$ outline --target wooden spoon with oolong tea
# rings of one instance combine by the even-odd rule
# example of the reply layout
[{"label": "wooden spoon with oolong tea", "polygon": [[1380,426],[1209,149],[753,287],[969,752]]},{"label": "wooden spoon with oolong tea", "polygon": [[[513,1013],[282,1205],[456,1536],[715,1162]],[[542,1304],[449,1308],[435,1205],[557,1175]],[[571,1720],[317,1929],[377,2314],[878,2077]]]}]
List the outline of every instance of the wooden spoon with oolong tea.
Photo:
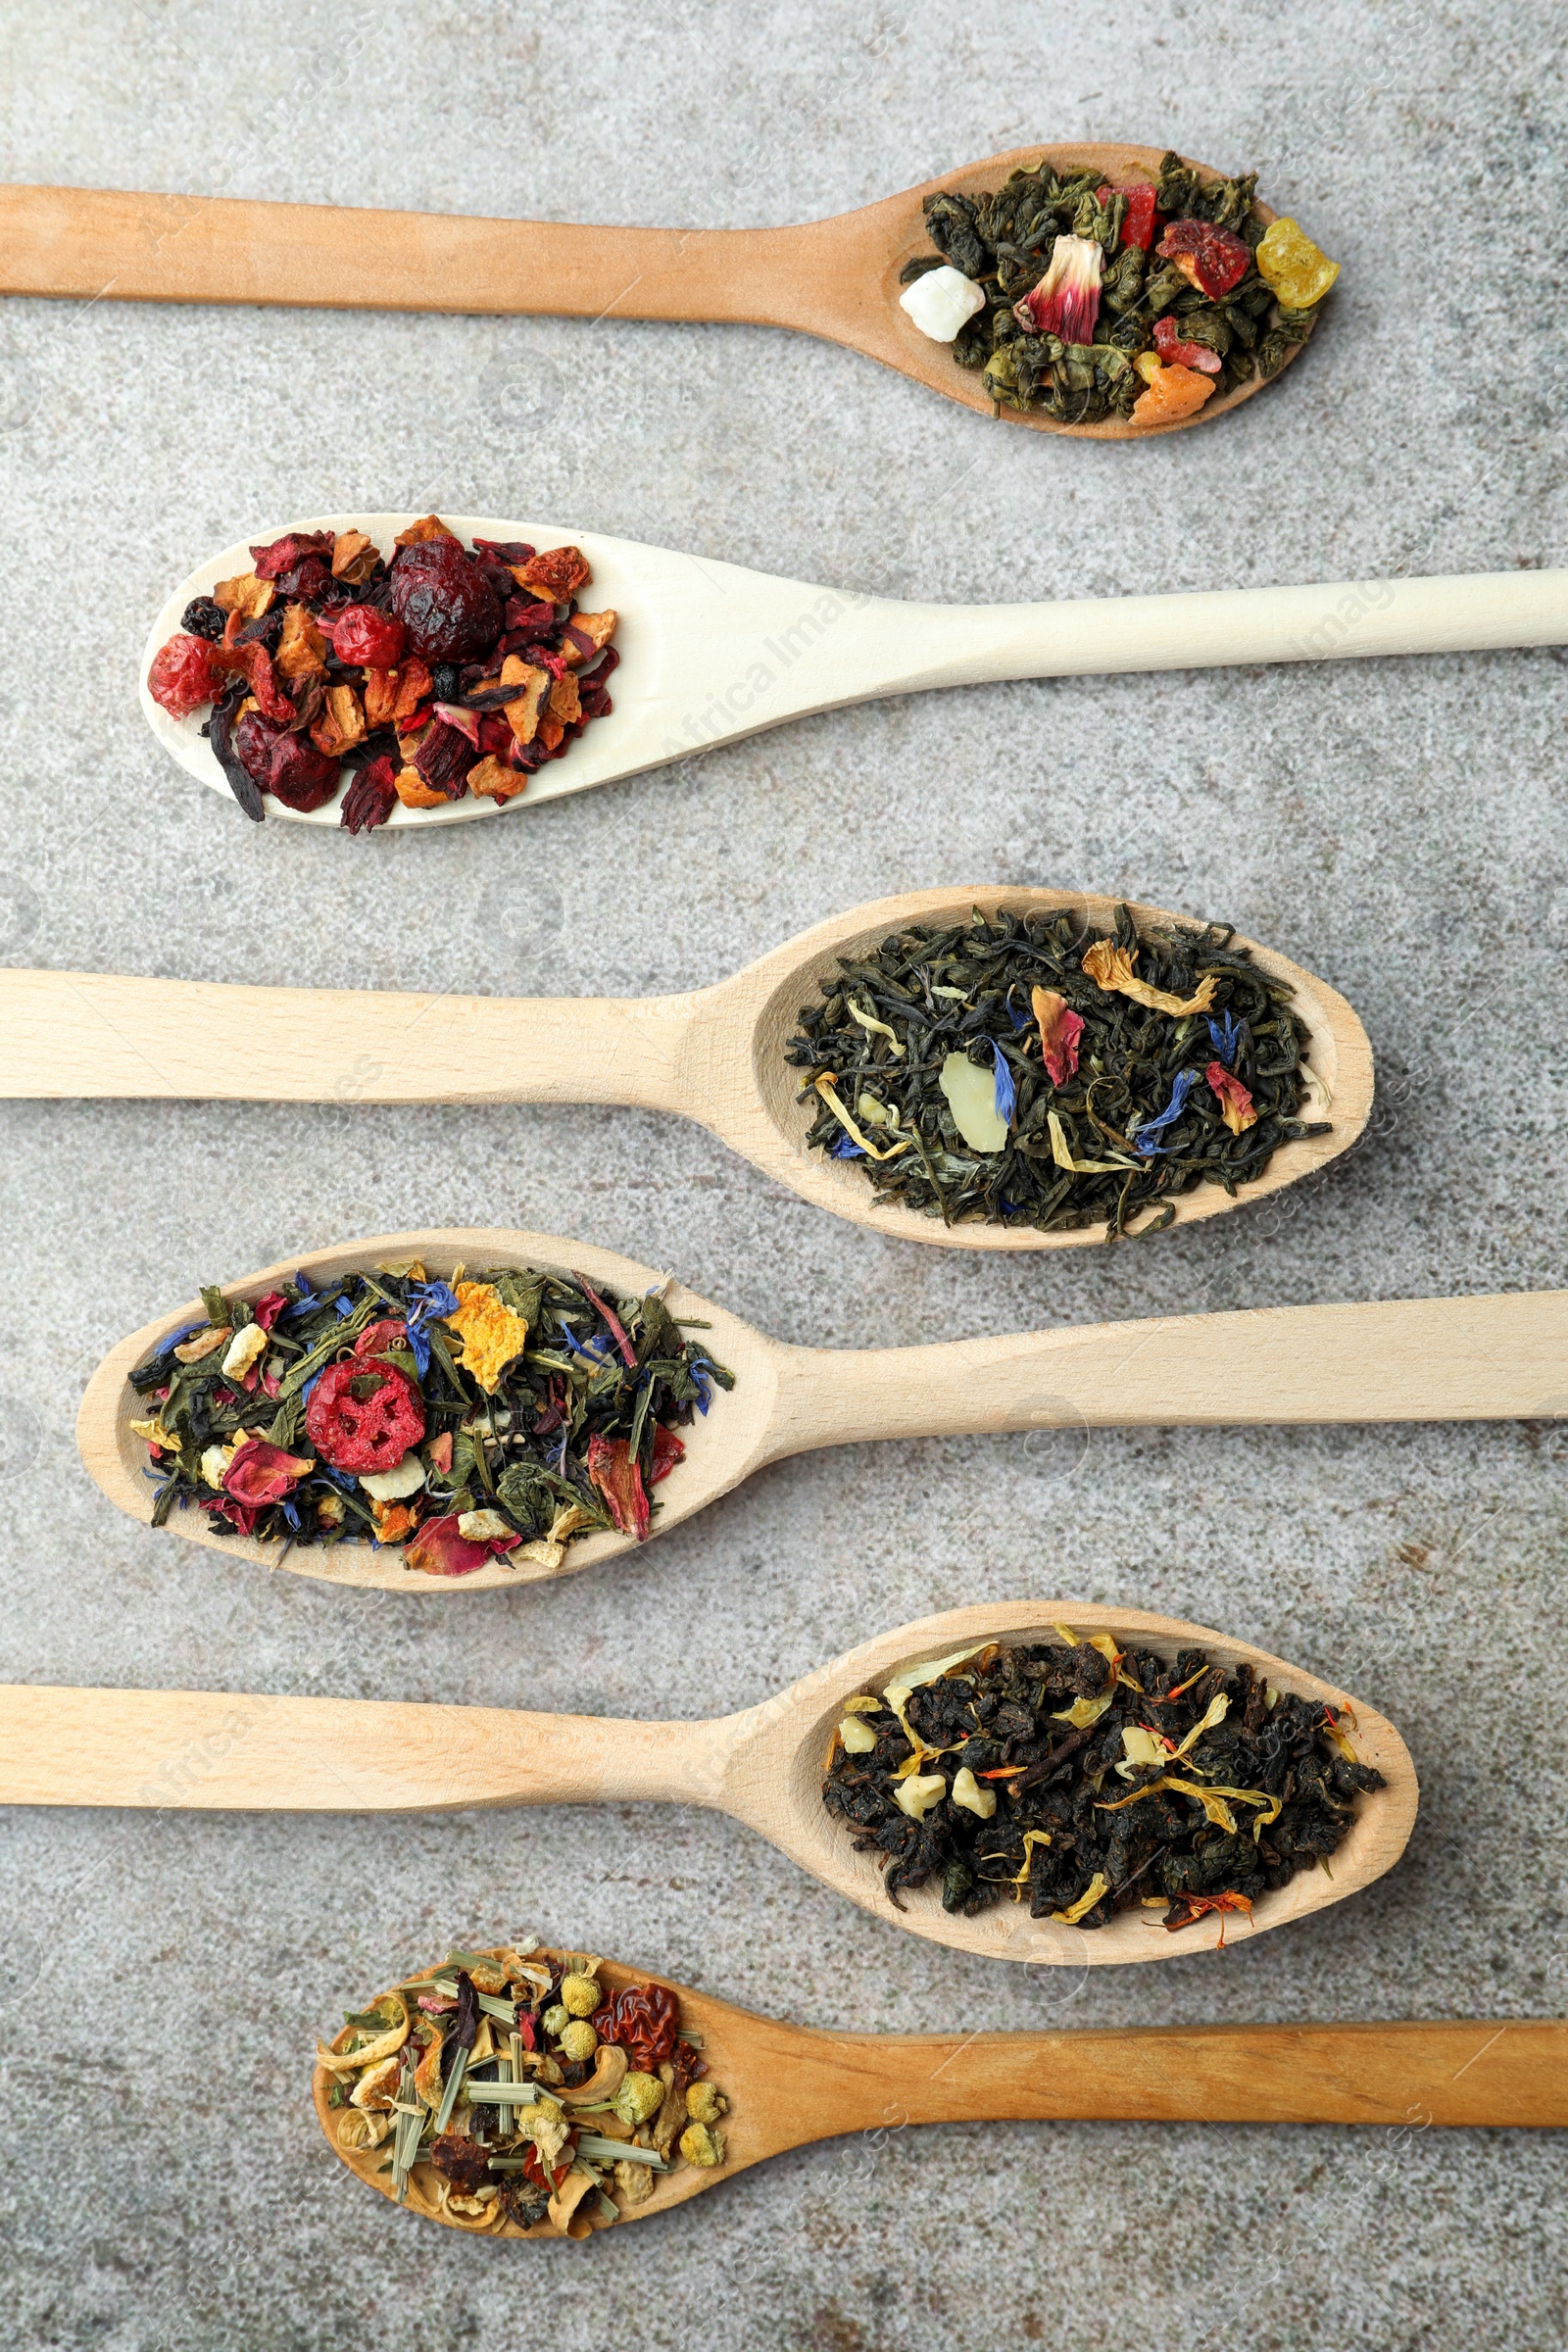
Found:
[{"label": "wooden spoon with oolong tea", "polygon": [[[0,1687],[0,1802],[314,1812],[435,1811],[548,1803],[652,1800],[710,1806],[754,1829],[803,1868],[881,1921],[963,1951],[1037,1964],[1084,1966],[1144,1962],[1211,1947],[1304,1917],[1362,1889],[1399,1859],[1414,1820],[1419,1789],[1402,1739],[1379,1712],[1250,1644],[1167,1617],[1066,1601],[985,1604],[946,1613],[869,1641],[765,1702],[710,1722],[651,1722],[564,1717],[487,1708],[226,1693]],[[1326,1709],[1382,1784],[1356,1796],[1329,1871],[1303,1867],[1242,1910],[1203,1909],[1173,1933],[1140,1907],[1118,1910],[1094,1929],[1006,1899],[971,1914],[945,1909],[938,1885],[891,1900],[875,1854],[860,1854],[823,1800],[823,1775],[847,1708],[862,1691],[908,1690],[959,1654],[999,1642],[1066,1651],[1102,1635],[1172,1661],[1194,1649],[1224,1671]]]},{"label": "wooden spoon with oolong tea", "polygon": [[[735,1384],[680,1428],[683,1455],[648,1489],[647,1534],[670,1531],[767,1464],[796,1453],[863,1441],[1055,1429],[1544,1418],[1563,1413],[1568,1292],[1244,1310],[871,1349],[788,1347],[636,1261],[585,1244],[526,1232],[473,1229],[403,1233],[344,1245],[279,1263],[210,1297],[260,1302],[304,1276],[319,1292],[359,1269],[416,1264],[433,1280],[465,1267],[550,1270],[589,1286],[628,1326],[651,1292]],[[442,1593],[487,1590],[572,1573],[634,1549],[639,1537],[608,1525],[590,1477],[577,1483],[589,1507],[575,1533],[523,1515],[508,1465],[560,1463],[560,1420],[545,1396],[566,1398],[561,1371],[531,1366],[526,1351],[519,1361],[536,1394],[496,1416],[477,1391],[469,1422],[478,1503],[510,1519],[518,1541],[476,1563],[475,1547],[424,1563],[393,1541],[291,1534],[271,1513],[277,1536],[223,1531],[207,1514],[224,1495],[169,1512],[170,1529],[235,1557],[343,1585]],[[226,1360],[228,1330],[207,1342],[208,1306],[200,1300],[160,1317],[114,1348],[90,1379],[77,1417],[82,1462],[112,1501],[140,1523],[153,1522],[170,1466],[148,1451],[161,1377],[133,1389],[129,1377],[177,1343]],[[292,1446],[274,1493],[310,1493],[317,1467],[308,1419],[279,1428],[272,1447]],[[282,1399],[267,1395],[223,1410],[218,1441],[232,1448],[250,1426],[270,1440]],[[416,1513],[445,1512],[422,1442],[408,1454],[410,1476],[379,1491],[410,1497]],[[613,1365],[614,1350],[583,1320],[592,1363]],[[341,1366],[347,1374],[364,1315],[346,1325]],[[346,1524],[368,1529],[365,1490]]]},{"label": "wooden spoon with oolong tea", "polygon": [[[1273,951],[1151,907],[1070,893],[995,888],[909,893],[849,910],[777,949],[723,982],[688,995],[630,1001],[302,991],[89,974],[0,970],[0,1096],[170,1098],[344,1102],[582,1102],[656,1107],[691,1117],[815,1206],[902,1239],[952,1247],[1010,1250],[1087,1246],[1118,1228],[1216,1216],[1319,1170],[1360,1135],[1372,1102],[1371,1048],[1352,1007],[1326,983]],[[1087,1065],[1048,1083],[1039,1021],[1069,997],[1083,1008],[1064,1051]],[[838,1029],[818,1036],[824,1066],[802,1069],[794,1040],[803,1012],[836,996]],[[1102,1023],[1120,1068],[1141,1070],[1144,1096],[1102,1089],[1088,1064]],[[915,1133],[882,1126],[914,1069],[926,1071]],[[980,1083],[982,1126],[953,1093],[956,1079]],[[1233,1004],[1258,1028],[1255,1054],[1226,1022]],[[1232,1070],[1248,1080],[1245,1110],[1226,1108]],[[988,1107],[1016,1079],[1010,1118]],[[912,1052],[893,1033],[919,1019]],[[833,1152],[818,1148],[826,1125],[841,1139]],[[916,1205],[895,1187],[908,1168]],[[1145,970],[1181,986],[1151,990]],[[894,955],[888,982],[871,959]],[[1121,957],[1093,942],[1130,942]],[[930,933],[947,941],[932,965]],[[1156,1102],[1147,1072],[1162,1071]]]},{"label": "wooden spoon with oolong tea", "polygon": [[[397,803],[388,821],[397,829],[470,820],[680,761],[792,719],[878,697],[1007,679],[1550,645],[1568,641],[1568,571],[1534,571],[970,607],[909,603],[770,576],[730,563],[542,522],[446,515],[440,519],[460,540],[580,550],[592,572],[576,596],[583,617],[612,628],[616,666],[607,709],[506,799],[482,788],[425,806]],[[148,689],[155,659],[183,628],[188,609],[255,573],[252,549],[279,536],[269,528],[213,555],[178,583],[156,619],[142,658],[141,709],[159,742],[193,776],[227,798],[233,789],[208,736],[202,708],[175,716]],[[426,519],[405,512],[318,516],[289,527],[293,533],[368,537],[389,558],[396,538]],[[264,814],[335,828],[358,813],[335,788],[318,807],[290,808],[269,792]],[[354,726],[374,716],[366,670],[352,666],[331,673],[363,698]],[[493,716],[496,694],[480,678],[462,692],[476,698],[458,723]]]},{"label": "wooden spoon with oolong tea", "polygon": [[[1015,2121],[1356,2124],[1407,2129],[1413,2111],[1440,2127],[1559,2127],[1568,2122],[1568,2023],[1544,2020],[1402,2022],[908,2034],[817,2032],[759,2016],[664,1978],[591,1955],[545,1953],[527,1936],[517,1946],[455,1953],[388,1988],[319,2049],[312,2086],[317,2117],[332,2150],[358,2179],[419,2216],[474,2235],[586,2238],[595,2230],[662,2213],[767,2158],[814,2141],[904,2125]],[[582,2084],[547,2061],[554,2037],[542,2020],[564,1990],[603,1999],[596,2021],[628,2041],[602,2040]],[[640,2011],[667,2029],[658,2041],[637,2033]]]},{"label": "wooden spoon with oolong tea", "polygon": [[[514,1946],[452,1954],[389,1987],[318,2048],[311,2089],[326,2144],[356,2178],[422,2218],[478,2236],[584,2236],[671,2207],[793,2147],[902,2124],[1015,2122],[1158,2122],[1162,2124],[1407,2124],[1414,2105],[1431,2124],[1567,2124],[1568,2026],[1558,2021],[1451,2021],[1367,2025],[1176,2025],[1006,2034],[812,2033],[589,1953],[546,1952],[527,1935]],[[592,2057],[559,2063],[562,2040],[592,1998],[601,2003],[589,2027],[605,2030]]]},{"label": "wooden spoon with oolong tea", "polygon": [[[1313,309],[1336,271],[1302,279],[1298,253],[1316,253],[1300,234],[1265,281],[1241,247],[1242,283],[1229,269],[1213,278],[1210,246],[1185,217],[1214,211],[1253,241],[1276,220],[1245,181],[1152,147],[1081,143],[1007,150],[844,216],[794,226],[712,231],[601,226],[25,185],[0,189],[0,292],[95,300],[109,299],[750,323],[796,329],[854,349],[988,416],[1007,395],[955,361],[950,327],[903,305],[908,264],[933,254],[932,228],[953,253],[940,199],[959,208],[1003,191],[990,252],[961,256],[971,272],[996,278],[999,260],[1007,296],[1052,279],[1046,257],[1058,230],[1097,246],[1107,320],[1133,326],[1150,303],[1128,249],[1150,243],[1155,187],[1190,234],[1163,270],[1167,298],[1185,311],[1192,293],[1227,297],[1226,321],[1195,368],[1235,351],[1223,389],[1196,414],[1226,414],[1282,368],[1310,333]],[[1020,422],[1099,438],[1139,437],[1191,420],[1176,404],[1136,424],[1081,392],[1062,414],[1029,408]],[[1041,322],[1065,327],[1067,381],[1092,348],[1091,383],[1103,385],[1121,338],[1108,326],[1086,347],[1077,314]],[[1253,371],[1241,377],[1240,355],[1256,347]]]}]

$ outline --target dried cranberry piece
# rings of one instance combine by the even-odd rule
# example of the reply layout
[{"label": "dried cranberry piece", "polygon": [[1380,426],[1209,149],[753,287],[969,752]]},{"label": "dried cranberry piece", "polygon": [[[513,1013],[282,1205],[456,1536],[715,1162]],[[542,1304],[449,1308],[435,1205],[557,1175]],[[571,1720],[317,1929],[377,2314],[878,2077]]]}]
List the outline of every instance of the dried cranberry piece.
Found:
[{"label": "dried cranberry piece", "polygon": [[329,1366],[315,1383],[306,1410],[306,1433],[321,1458],[332,1468],[357,1472],[392,1469],[424,1435],[425,1417],[422,1396],[415,1381],[397,1367],[385,1362],[352,1358]]},{"label": "dried cranberry piece", "polygon": [[394,762],[387,755],[381,755],[364,764],[350,783],[343,799],[340,823],[353,834],[374,829],[386,822],[397,803]]},{"label": "dried cranberry piece", "polygon": [[189,603],[181,616],[180,626],[183,631],[206,639],[215,641],[222,636],[226,622],[225,612],[211,598],[197,597]]},{"label": "dried cranberry piece", "polygon": [[410,648],[428,662],[461,661],[486,650],[502,630],[502,605],[484,572],[456,541],[433,539],[401,548],[392,574],[392,610],[408,628]]},{"label": "dried cranberry piece", "polygon": [[215,661],[211,642],[204,636],[176,633],[155,656],[148,673],[148,690],[156,702],[177,719],[184,719],[216,700],[223,690],[224,674]]},{"label": "dried cranberry piece", "polygon": [[339,610],[331,622],[331,645],[338,659],[345,663],[393,668],[401,661],[407,644],[407,630],[400,619],[369,605],[352,604]]},{"label": "dried cranberry piece", "polygon": [[320,753],[308,736],[278,726],[258,710],[248,712],[234,731],[234,751],[241,764],[262,789],[297,811],[308,812],[321,807],[336,788],[339,762]]},{"label": "dried cranberry piece", "polygon": [[250,549],[256,575],[263,579],[276,579],[294,568],[310,556],[324,557],[329,564],[334,546],[334,535],[330,532],[312,534],[291,532],[270,543]]}]

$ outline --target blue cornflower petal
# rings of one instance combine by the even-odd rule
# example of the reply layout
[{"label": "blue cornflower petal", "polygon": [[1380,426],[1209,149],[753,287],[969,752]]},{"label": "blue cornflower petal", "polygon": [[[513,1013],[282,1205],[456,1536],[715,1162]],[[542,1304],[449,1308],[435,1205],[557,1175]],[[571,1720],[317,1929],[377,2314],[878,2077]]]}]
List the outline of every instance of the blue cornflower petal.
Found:
[{"label": "blue cornflower petal", "polygon": [[1227,1010],[1219,1019],[1209,1016],[1206,1024],[1212,1044],[1218,1056],[1228,1069],[1235,1070],[1241,1053],[1248,1040],[1248,1024],[1239,1021]]},{"label": "blue cornflower petal", "polygon": [[842,1159],[861,1157],[866,1155],[862,1147],[855,1142],[847,1133],[841,1133],[830,1149],[829,1155]]},{"label": "blue cornflower petal", "polygon": [[999,1043],[993,1040],[995,1077],[994,1082],[994,1098],[997,1116],[1010,1127],[1016,1105],[1016,1088],[1009,1063]]},{"label": "blue cornflower petal", "polygon": [[321,1377],[325,1367],[318,1371],[304,1384],[300,1393],[302,1401],[308,1401],[316,1386]]},{"label": "blue cornflower petal", "polygon": [[1009,988],[1005,1002],[1005,1008],[1014,1033],[1020,1033],[1032,1025],[1034,1018],[1032,1010],[1020,1012],[1012,1002],[1013,989]]},{"label": "blue cornflower petal", "polygon": [[285,1497],[281,1499],[281,1506],[286,1522],[296,1533],[300,1530],[301,1522],[297,1506],[291,1498]]},{"label": "blue cornflower petal", "polygon": [[353,1304],[346,1295],[340,1294],[334,1301],[334,1308],[340,1319],[348,1319],[355,1310]]},{"label": "blue cornflower petal", "polygon": [[415,1328],[411,1323],[408,1329],[408,1343],[415,1359],[417,1377],[422,1381],[428,1370],[431,1350],[428,1336],[423,1330]]},{"label": "blue cornflower petal", "polygon": [[1172,1125],[1181,1117],[1192,1090],[1198,1082],[1198,1073],[1185,1070],[1178,1073],[1174,1081],[1171,1101],[1164,1111],[1143,1123],[1134,1142],[1134,1151],[1142,1156],[1152,1155],[1176,1147],[1160,1145],[1147,1139]]},{"label": "blue cornflower petal", "polygon": [[157,1362],[172,1353],[174,1348],[181,1344],[195,1333],[208,1327],[204,1319],[181,1328],[171,1334],[161,1346],[152,1361]]},{"label": "blue cornflower petal", "polygon": [[315,1287],[301,1270],[297,1270],[294,1279],[295,1286],[306,1299],[315,1296]]},{"label": "blue cornflower petal", "polygon": [[710,1370],[706,1360],[700,1357],[688,1357],[688,1368],[699,1391],[698,1411],[706,1417],[711,1401],[712,1388]]}]

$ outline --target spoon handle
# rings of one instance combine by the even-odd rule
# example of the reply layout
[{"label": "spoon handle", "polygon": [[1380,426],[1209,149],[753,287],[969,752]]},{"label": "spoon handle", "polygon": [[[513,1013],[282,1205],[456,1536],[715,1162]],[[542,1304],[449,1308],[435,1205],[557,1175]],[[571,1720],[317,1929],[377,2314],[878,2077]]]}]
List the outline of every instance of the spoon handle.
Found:
[{"label": "spoon handle", "polygon": [[720,1727],[541,1715],[501,1709],[292,1696],[0,1686],[0,1803],[287,1811],[416,1811],[643,1799],[712,1802],[725,1746]]},{"label": "spoon handle", "polygon": [[781,1453],[863,1440],[1064,1428],[1550,1418],[1568,1415],[1568,1290],[1536,1293],[1267,1309],[1163,1318],[922,1347],[866,1351],[794,1348],[782,1351],[774,1437]]},{"label": "spoon handle", "polygon": [[991,607],[878,606],[863,626],[882,632],[880,692],[909,691],[1012,678],[1109,673],[1553,645],[1568,642],[1568,569],[1406,578]]},{"label": "spoon handle", "polygon": [[66,972],[0,970],[0,1093],[12,1098],[161,1098],[330,1102],[597,1102],[680,1109],[687,1106],[679,1054],[697,999],[514,999],[363,991],[307,991]]},{"label": "spoon handle", "polygon": [[[0,188],[0,292],[24,295],[504,315],[552,315],[803,324],[811,228],[710,231],[598,226],[114,191],[14,185]],[[818,287],[816,308],[832,307],[831,288]]]},{"label": "spoon handle", "polygon": [[1024,2119],[1363,2124],[1414,2132],[1429,2126],[1562,2126],[1568,2123],[1568,2025],[1560,2021],[1490,2021],[1086,2030],[1026,2034],[918,2035],[790,2034],[790,2071],[778,2070],[775,2084],[785,2147],[833,2133],[897,2130],[904,2124]]}]

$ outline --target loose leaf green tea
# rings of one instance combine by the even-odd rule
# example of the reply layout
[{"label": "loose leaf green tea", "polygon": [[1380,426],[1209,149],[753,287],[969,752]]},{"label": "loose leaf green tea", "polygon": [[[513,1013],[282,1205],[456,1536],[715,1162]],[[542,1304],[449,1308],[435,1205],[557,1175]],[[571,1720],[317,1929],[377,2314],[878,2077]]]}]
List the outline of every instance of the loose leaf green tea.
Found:
[{"label": "loose leaf green tea", "polygon": [[1291,989],[1259,971],[1228,926],[1139,935],[1124,906],[1109,936],[1076,925],[1067,914],[973,914],[967,924],[910,927],[861,957],[839,957],[840,977],[801,1011],[784,1058],[807,1073],[799,1098],[814,1107],[808,1146],[859,1166],[883,1200],[954,1223],[980,1220],[1055,1231],[1105,1224],[1107,1240],[1126,1232],[1144,1208],[1156,1210],[1151,1231],[1175,1217],[1174,1196],[1209,1181],[1231,1193],[1261,1176],[1280,1144],[1329,1129],[1297,1117],[1311,1080],[1305,1064],[1307,1031],[1291,1006]]},{"label": "loose leaf green tea", "polygon": [[974,196],[943,191],[924,200],[927,229],[936,250],[906,265],[904,306],[923,333],[951,345],[957,366],[978,371],[998,410],[1039,411],[1074,426],[1113,418],[1151,429],[1195,415],[1210,397],[1276,374],[1293,349],[1308,339],[1339,270],[1290,219],[1265,225],[1253,207],[1256,174],[1205,181],[1173,152],[1165,154],[1156,182],[1112,189],[1091,170],[1062,177],[1046,163],[1013,172],[1001,191]]},{"label": "loose leaf green tea", "polygon": [[649,1531],[654,1490],[685,1455],[679,1434],[734,1377],[670,1315],[659,1293],[612,1302],[580,1277],[505,1267],[444,1281],[413,1262],[353,1271],[318,1288],[303,1274],[252,1301],[226,1299],[217,1287],[202,1292],[208,1320],[173,1332],[130,1376],[130,1388],[154,1409],[129,1425],[148,1446],[157,1491],[152,1523],[162,1526],[177,1504],[204,1509],[213,1529],[289,1545],[334,1544],[351,1536],[400,1547],[409,1569],[438,1576],[466,1576],[492,1560],[557,1571],[572,1540],[609,1527],[642,1542]]},{"label": "loose leaf green tea", "polygon": [[317,2044],[340,2148],[361,2169],[373,2161],[400,2202],[425,2217],[500,2237],[548,2228],[579,2240],[649,2198],[657,2180],[685,2164],[707,2170],[724,2164],[726,2097],[709,2081],[697,2037],[683,2030],[677,1996],[663,1984],[631,1984],[607,1995],[595,1957],[543,1953],[532,1936],[509,1948],[450,1954],[434,1971],[406,1980],[366,2010],[346,2013],[345,2026],[329,2044]]},{"label": "loose leaf green tea", "polygon": [[1161,1908],[1173,1933],[1213,1912],[1250,1914],[1254,1900],[1334,1854],[1350,1828],[1358,1794],[1385,1787],[1382,1775],[1355,1755],[1350,1712],[1274,1690],[1245,1662],[1227,1670],[1195,1647],[1170,1659],[1121,1646],[1108,1633],[1083,1640],[1063,1625],[1059,1643],[985,1644],[896,1677],[883,1692],[851,1698],[835,1735],[822,1790],[824,1805],[853,1834],[856,1851],[883,1856],[889,1897],[940,1879],[944,1909],[969,1917],[1004,1898],[1029,1901],[1031,1915],[1095,1931],[1131,1906]]}]

